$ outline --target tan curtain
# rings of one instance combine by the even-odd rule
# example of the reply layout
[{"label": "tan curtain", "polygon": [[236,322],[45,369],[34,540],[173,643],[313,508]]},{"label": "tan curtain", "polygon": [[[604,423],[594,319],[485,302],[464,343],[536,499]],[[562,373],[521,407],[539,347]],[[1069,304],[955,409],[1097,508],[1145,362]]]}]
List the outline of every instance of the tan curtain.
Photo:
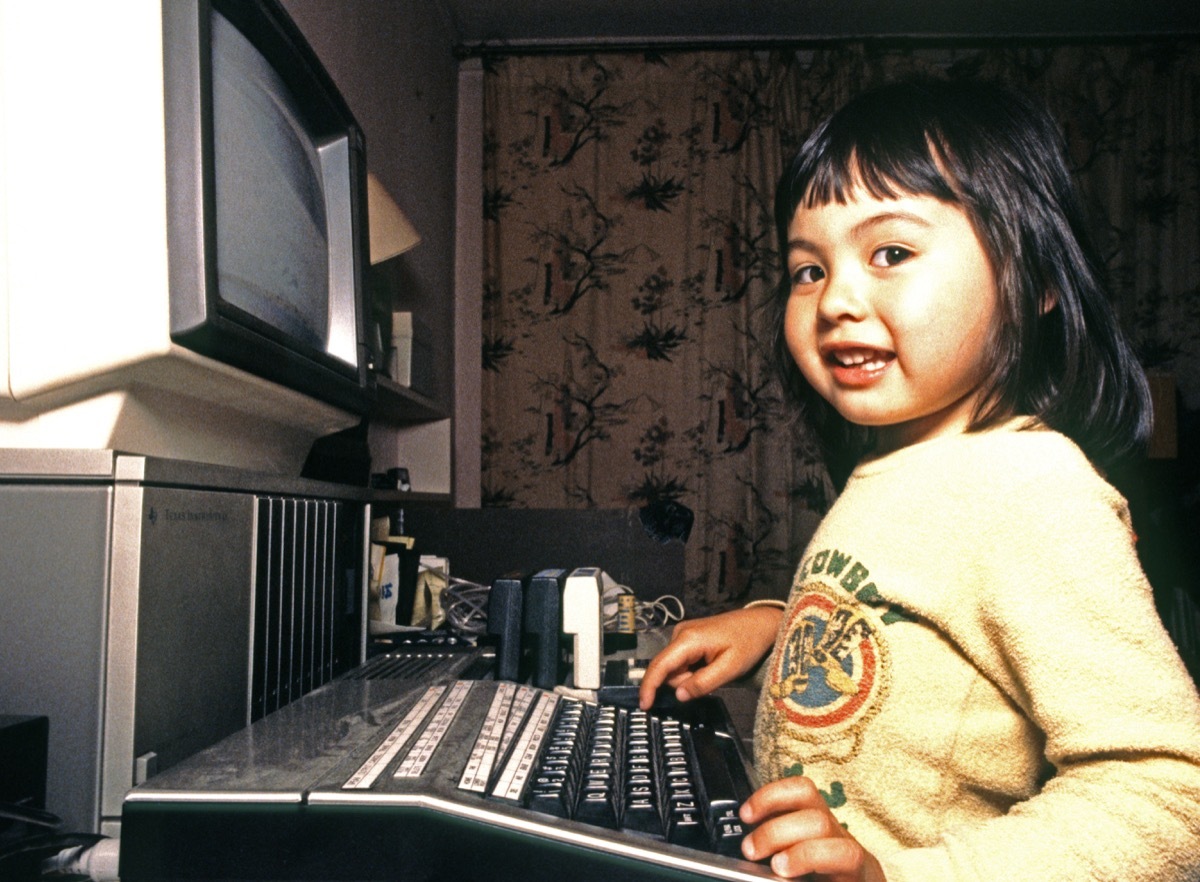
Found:
[{"label": "tan curtain", "polygon": [[784,162],[813,124],[864,87],[919,71],[945,76],[979,74],[1007,81],[1047,100],[1061,121],[1091,211],[1118,309],[1147,364],[1174,371],[1187,409],[1200,409],[1200,326],[1196,82],[1199,66],[1194,40],[1112,44],[936,47],[845,44],[785,54],[748,52],[529,56],[490,59],[485,84],[486,144],[483,493],[485,506],[626,508],[674,499],[696,512],[688,547],[686,599],[693,614],[785,590],[804,541],[831,498],[829,482],[803,428],[795,426],[765,363],[766,334],[758,308],[778,274],[770,209],[773,188]]},{"label": "tan curtain", "polygon": [[690,53],[651,57],[629,54],[511,58],[493,64],[486,81],[488,167],[483,460],[485,505],[635,508],[660,500],[680,501],[698,515],[687,545],[687,599],[692,611],[724,605],[747,594],[753,579],[785,583],[795,552],[789,545],[793,505],[815,512],[825,505],[823,470],[800,436],[794,437],[764,361],[759,306],[778,274],[770,203],[781,165],[781,134],[796,131],[794,66],[766,53]]}]

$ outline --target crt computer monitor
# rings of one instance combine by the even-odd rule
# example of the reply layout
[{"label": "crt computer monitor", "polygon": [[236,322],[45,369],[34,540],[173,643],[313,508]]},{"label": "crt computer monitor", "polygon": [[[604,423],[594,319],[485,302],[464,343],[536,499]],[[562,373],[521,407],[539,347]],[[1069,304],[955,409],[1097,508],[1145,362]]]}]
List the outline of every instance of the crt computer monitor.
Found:
[{"label": "crt computer monitor", "polygon": [[101,447],[297,474],[313,439],[357,423],[370,405],[365,335],[366,171],[364,136],[336,86],[283,8],[272,0],[164,0],[160,3],[79,4],[55,13],[52,4],[6,4],[0,14],[0,210],[0,308],[0,357],[0,434],[0,447]]},{"label": "crt computer monitor", "polygon": [[363,136],[339,93],[288,18],[273,4],[232,0],[205,2],[166,1],[163,8],[172,338],[183,345],[350,408],[360,405],[363,370],[360,295],[365,170]]}]

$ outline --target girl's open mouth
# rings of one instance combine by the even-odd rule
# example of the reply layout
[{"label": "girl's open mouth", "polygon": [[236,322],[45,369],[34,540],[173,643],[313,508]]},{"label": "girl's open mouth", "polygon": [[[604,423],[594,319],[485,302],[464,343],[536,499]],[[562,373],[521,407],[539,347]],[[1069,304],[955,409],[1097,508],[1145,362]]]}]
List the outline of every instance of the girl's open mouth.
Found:
[{"label": "girl's open mouth", "polygon": [[895,360],[895,354],[887,351],[870,348],[853,347],[832,349],[825,353],[825,360],[832,370],[835,379],[846,385],[865,385],[875,380]]}]

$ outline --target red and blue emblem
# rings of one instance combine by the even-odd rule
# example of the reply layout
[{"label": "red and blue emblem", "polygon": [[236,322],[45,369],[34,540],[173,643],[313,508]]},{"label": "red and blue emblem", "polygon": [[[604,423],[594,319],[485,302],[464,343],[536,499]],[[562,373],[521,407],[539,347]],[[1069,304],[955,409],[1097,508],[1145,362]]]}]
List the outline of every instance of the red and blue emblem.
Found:
[{"label": "red and blue emblem", "polygon": [[880,624],[872,609],[846,593],[814,581],[804,585],[788,611],[787,638],[775,655],[767,690],[778,712],[801,731],[792,730],[795,736],[806,740],[825,741],[851,736],[857,744],[861,726],[878,710],[886,687],[886,648],[880,637]]}]

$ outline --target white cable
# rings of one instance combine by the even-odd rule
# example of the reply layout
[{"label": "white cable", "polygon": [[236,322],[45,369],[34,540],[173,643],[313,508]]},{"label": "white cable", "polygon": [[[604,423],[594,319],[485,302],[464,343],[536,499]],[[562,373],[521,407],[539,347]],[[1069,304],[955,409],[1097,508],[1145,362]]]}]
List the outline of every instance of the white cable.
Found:
[{"label": "white cable", "polygon": [[487,604],[490,587],[456,578],[451,578],[447,587],[442,593],[442,601],[447,621],[457,630],[467,633],[481,634],[486,632],[487,624]]},{"label": "white cable", "polygon": [[[678,596],[666,594],[659,597],[649,605],[655,612],[659,618],[658,624],[665,625],[680,621],[686,617],[686,608],[682,600]],[[673,602],[676,610],[671,610],[671,605],[668,601]]]},{"label": "white cable", "polygon": [[57,855],[44,861],[42,865],[42,875],[86,876],[94,882],[119,882],[119,839],[104,838],[89,846],[78,846],[65,849]]},{"label": "white cable", "polygon": [[[674,595],[667,594],[650,601],[635,600],[635,612],[638,630],[667,626],[683,619],[687,612],[682,600]],[[607,628],[616,622],[619,607],[618,596],[625,594],[634,594],[633,590],[608,578],[603,596],[604,623]]]}]

